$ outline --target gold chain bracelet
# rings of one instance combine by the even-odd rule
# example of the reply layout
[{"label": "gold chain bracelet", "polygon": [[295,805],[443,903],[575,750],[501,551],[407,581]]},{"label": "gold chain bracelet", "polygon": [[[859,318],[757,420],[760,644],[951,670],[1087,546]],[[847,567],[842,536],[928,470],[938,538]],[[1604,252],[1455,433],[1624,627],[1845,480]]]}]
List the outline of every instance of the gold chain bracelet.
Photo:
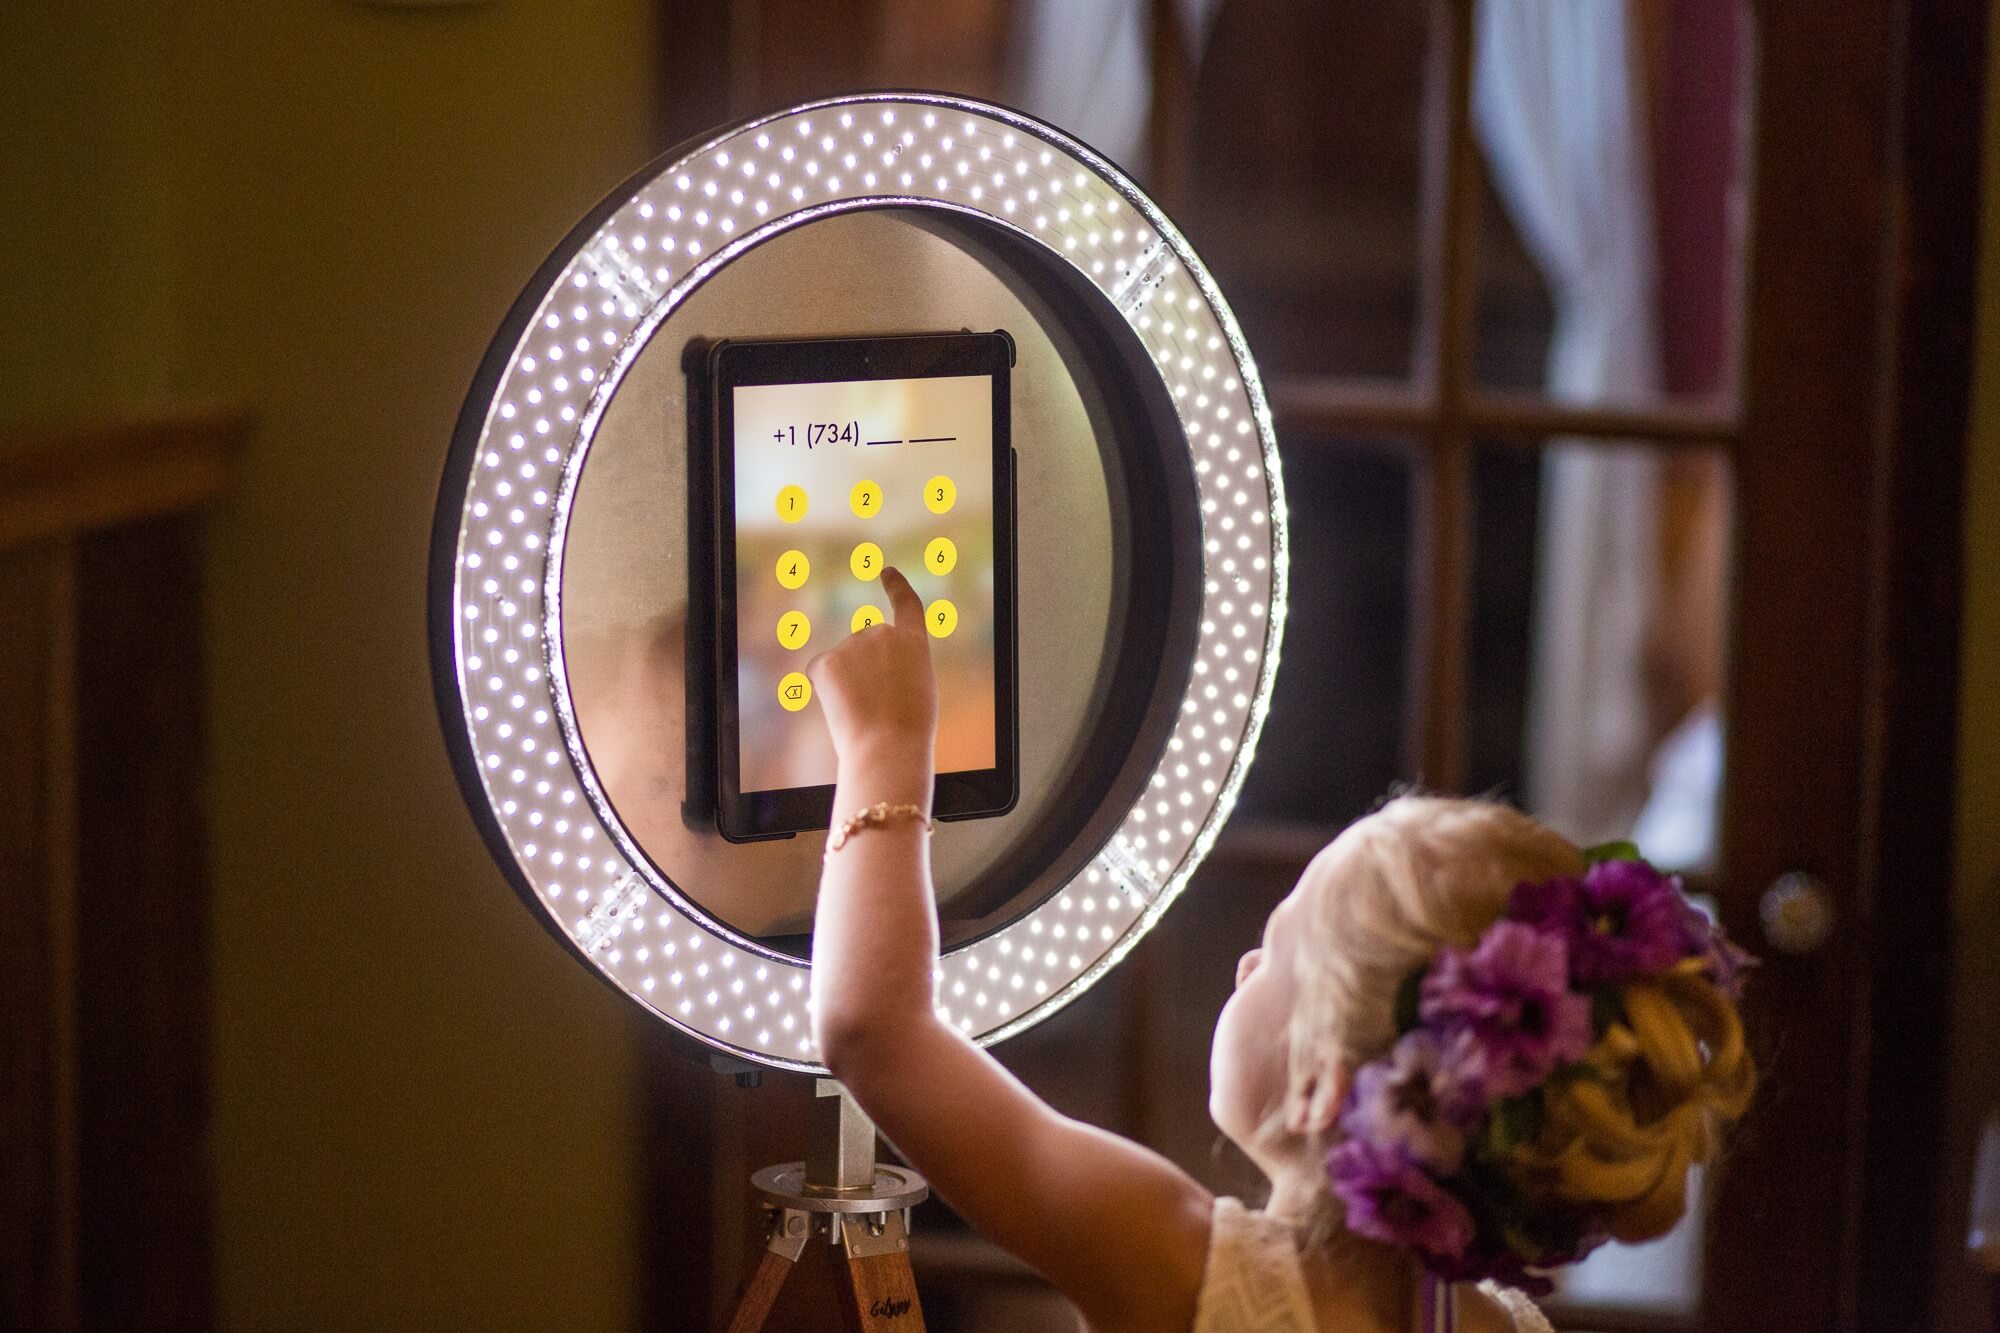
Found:
[{"label": "gold chain bracelet", "polygon": [[904,817],[914,818],[927,833],[931,831],[932,822],[918,805],[911,803],[898,803],[878,802],[861,810],[834,831],[827,843],[826,851],[828,855],[842,848],[853,834],[865,828],[884,826],[894,819]]}]

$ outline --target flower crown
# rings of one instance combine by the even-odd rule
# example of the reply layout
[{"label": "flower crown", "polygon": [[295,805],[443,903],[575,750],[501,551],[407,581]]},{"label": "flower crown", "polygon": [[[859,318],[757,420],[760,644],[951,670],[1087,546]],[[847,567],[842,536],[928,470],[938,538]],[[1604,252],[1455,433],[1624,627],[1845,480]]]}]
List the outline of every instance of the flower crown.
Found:
[{"label": "flower crown", "polygon": [[1447,947],[1406,979],[1396,995],[1397,1042],[1386,1056],[1357,1069],[1338,1122],[1345,1138],[1328,1156],[1325,1168],[1351,1231],[1413,1250],[1428,1270],[1449,1281],[1494,1278],[1542,1295],[1552,1288],[1543,1271],[1580,1259],[1608,1239],[1608,1207],[1530,1198],[1509,1159],[1515,1147],[1534,1142],[1543,1121],[1544,1088],[1563,1079],[1595,1076],[1583,1059],[1622,1013],[1621,988],[1630,982],[1694,969],[1734,1001],[1752,959],[1685,897],[1678,878],[1660,874],[1627,842],[1586,850],[1584,875],[1517,885],[1504,912],[1470,949]]}]

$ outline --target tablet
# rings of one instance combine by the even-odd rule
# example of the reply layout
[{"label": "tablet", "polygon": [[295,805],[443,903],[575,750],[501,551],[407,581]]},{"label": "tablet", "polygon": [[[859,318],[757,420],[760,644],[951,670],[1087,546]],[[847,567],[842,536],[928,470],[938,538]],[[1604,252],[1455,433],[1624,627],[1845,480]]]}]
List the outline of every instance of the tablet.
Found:
[{"label": "tablet", "polygon": [[724,838],[741,841],[829,828],[836,757],[805,666],[814,656],[886,618],[888,601],[878,576],[890,564],[907,574],[922,600],[940,701],[933,816],[946,820],[998,815],[1012,808],[1018,796],[1014,618],[1014,476],[1009,407],[1012,339],[999,331],[812,340],[724,341],[710,349],[708,402],[714,419],[717,825]]}]

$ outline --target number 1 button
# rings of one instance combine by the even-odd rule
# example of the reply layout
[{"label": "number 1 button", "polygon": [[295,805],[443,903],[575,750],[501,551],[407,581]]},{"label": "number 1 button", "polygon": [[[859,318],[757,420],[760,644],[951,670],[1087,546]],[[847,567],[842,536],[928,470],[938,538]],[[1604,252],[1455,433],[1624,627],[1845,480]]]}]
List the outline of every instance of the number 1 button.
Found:
[{"label": "number 1 button", "polygon": [[776,512],[782,521],[789,523],[799,521],[805,516],[808,506],[806,491],[798,485],[787,485],[778,492],[775,503]]}]

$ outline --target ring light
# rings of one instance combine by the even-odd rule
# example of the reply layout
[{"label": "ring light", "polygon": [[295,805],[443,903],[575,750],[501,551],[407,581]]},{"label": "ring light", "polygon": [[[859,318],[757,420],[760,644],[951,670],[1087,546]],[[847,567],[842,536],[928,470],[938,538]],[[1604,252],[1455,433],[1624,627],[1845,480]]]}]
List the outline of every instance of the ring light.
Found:
[{"label": "ring light", "polygon": [[810,1036],[805,961],[758,943],[717,920],[635,846],[593,773],[577,732],[561,648],[562,557],[580,474],[607,406],[650,337],[709,277],[773,236],[858,209],[895,209],[979,229],[1064,271],[1149,357],[1147,392],[1170,404],[1180,429],[1169,450],[1198,495],[1199,588],[1178,711],[1162,728],[1157,762],[1101,826],[1112,831],[1065,882],[996,930],[945,947],[936,976],[939,1013],[982,1045],[1019,1033],[1077,997],[1133,947],[1184,888],[1230,814],[1268,708],[1285,613],[1286,548],[1283,495],[1270,412],[1242,334],[1208,271],[1156,205],[1110,163],[1055,129],[1000,107],[929,93],[836,97],[744,123],[650,166],[603,203],[541,268],[492,344],[463,410],[443,476],[432,548],[431,633],[434,684],[456,771],[495,856],[550,929],[609,982],[698,1042],[755,1063],[822,1074]]}]

